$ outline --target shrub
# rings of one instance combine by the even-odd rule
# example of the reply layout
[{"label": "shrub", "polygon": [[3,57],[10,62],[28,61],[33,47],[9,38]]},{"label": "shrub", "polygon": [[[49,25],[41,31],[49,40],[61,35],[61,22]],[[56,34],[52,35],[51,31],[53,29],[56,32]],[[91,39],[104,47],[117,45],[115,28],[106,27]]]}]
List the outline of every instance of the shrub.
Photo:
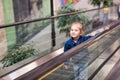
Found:
[{"label": "shrub", "polygon": [[26,46],[17,48],[19,49],[14,49],[5,56],[2,60],[3,67],[2,68],[8,67],[16,63],[28,58],[38,53],[37,52],[36,50],[32,48],[32,45],[28,45]]}]

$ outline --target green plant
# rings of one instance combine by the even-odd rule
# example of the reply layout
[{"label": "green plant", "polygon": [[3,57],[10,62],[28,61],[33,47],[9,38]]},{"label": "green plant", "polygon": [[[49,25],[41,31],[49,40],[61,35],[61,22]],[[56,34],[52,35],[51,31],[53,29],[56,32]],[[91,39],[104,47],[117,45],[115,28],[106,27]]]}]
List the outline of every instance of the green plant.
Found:
[{"label": "green plant", "polygon": [[[111,6],[113,2],[113,0],[89,0],[89,3],[94,6],[98,6],[96,7],[100,8],[101,5],[106,6]],[[100,14],[100,9],[99,9],[97,15],[98,17]]]},{"label": "green plant", "polygon": [[111,6],[113,2],[113,0],[103,0],[104,7],[105,6]]},{"label": "green plant", "polygon": [[[89,20],[88,22],[88,17],[84,15],[86,14],[84,13],[81,13],[77,14],[70,15],[59,17],[57,18],[58,22],[57,25],[59,29],[60,27],[60,31],[58,32],[62,33],[66,33],[66,36],[69,36],[70,25],[74,22],[81,22],[84,26],[88,24]],[[67,6],[62,6],[58,11],[57,13],[58,15],[65,14],[73,12],[83,11],[81,10],[76,10],[71,7]]]},{"label": "green plant", "polygon": [[38,53],[37,52],[36,50],[32,48],[32,45],[28,45],[26,46],[17,48],[19,49],[14,49],[5,56],[2,60],[3,67],[2,68],[8,67],[16,63],[28,58]]},{"label": "green plant", "polygon": [[92,4],[94,6],[98,6],[100,9],[100,5],[103,4],[105,6],[110,6],[113,2],[113,0],[91,0],[89,1],[91,5]]}]

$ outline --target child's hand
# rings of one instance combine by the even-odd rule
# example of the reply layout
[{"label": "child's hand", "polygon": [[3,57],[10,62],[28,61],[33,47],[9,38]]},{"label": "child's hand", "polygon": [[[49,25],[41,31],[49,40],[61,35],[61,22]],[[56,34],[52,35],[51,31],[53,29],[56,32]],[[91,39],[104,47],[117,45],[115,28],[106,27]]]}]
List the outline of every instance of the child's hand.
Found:
[{"label": "child's hand", "polygon": [[108,27],[110,26],[106,26],[104,27],[100,29],[99,28],[99,32],[103,32],[103,31],[111,29]]},{"label": "child's hand", "polygon": [[104,26],[106,27],[103,27],[97,30],[92,32],[92,33],[89,34],[92,36],[94,36],[106,30],[109,30],[111,28],[108,26]]},{"label": "child's hand", "polygon": [[110,29],[107,25],[106,27],[105,25],[104,30],[109,30]]}]

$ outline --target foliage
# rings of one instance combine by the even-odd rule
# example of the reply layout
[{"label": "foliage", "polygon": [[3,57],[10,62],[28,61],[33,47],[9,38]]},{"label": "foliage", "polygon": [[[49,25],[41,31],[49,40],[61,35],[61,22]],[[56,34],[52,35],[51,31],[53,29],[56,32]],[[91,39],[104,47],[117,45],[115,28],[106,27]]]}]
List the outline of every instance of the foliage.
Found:
[{"label": "foliage", "polygon": [[[80,14],[67,15],[60,17],[57,18],[58,22],[57,25],[59,29],[60,27],[60,31],[58,32],[62,33],[66,33],[66,36],[69,36],[70,26],[73,22],[79,22],[83,24],[84,26],[88,24],[88,18],[89,17],[85,16],[85,13],[78,13]],[[63,6],[58,10],[57,14],[60,15],[69,13],[74,12],[83,11],[81,10],[76,10],[71,7],[67,6],[69,7],[65,6]]]},{"label": "foliage", "polygon": [[103,5],[106,6],[111,6],[113,2],[113,0],[103,0]]},{"label": "foliage", "polygon": [[102,0],[90,0],[90,3],[94,6],[100,6],[102,2]]},{"label": "foliage", "polygon": [[28,58],[36,54],[37,54],[36,50],[32,48],[32,45],[27,45],[29,46],[19,47],[18,49],[14,49],[3,58],[2,61],[3,67],[2,68],[8,67],[16,63]]},{"label": "foliage", "polygon": [[90,0],[90,3],[95,6],[99,6],[99,8],[102,3],[104,6],[110,6],[113,2],[113,0]]},{"label": "foliage", "polygon": [[[101,5],[104,7],[111,6],[113,2],[113,0],[89,0],[89,3],[94,6],[99,6],[97,7],[100,8]],[[100,9],[98,11],[98,13],[96,15],[100,17]]]}]

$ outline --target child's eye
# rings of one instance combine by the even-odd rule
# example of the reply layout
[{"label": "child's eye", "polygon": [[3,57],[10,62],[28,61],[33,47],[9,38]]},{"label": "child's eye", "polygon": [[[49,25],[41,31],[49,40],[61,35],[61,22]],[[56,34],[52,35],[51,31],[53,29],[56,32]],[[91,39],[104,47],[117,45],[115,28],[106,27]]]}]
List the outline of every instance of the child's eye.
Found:
[{"label": "child's eye", "polygon": [[74,30],[77,31],[79,30]]}]

